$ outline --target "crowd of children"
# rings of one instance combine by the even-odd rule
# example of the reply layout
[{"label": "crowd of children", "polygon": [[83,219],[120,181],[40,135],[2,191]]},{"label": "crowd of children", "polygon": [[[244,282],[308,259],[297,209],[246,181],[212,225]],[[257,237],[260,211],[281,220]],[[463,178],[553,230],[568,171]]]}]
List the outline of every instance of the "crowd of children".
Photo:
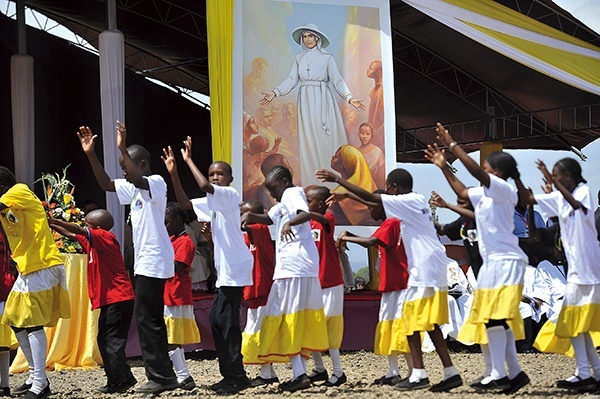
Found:
[{"label": "crowd of children", "polygon": [[[88,282],[91,307],[100,309],[97,340],[107,379],[100,393],[123,393],[138,384],[126,362],[125,349],[130,322],[135,315],[147,381],[134,391],[151,395],[175,389],[191,390],[197,385],[187,368],[182,345],[200,342],[200,334],[194,317],[191,270],[198,247],[186,231],[189,210],[198,221],[209,223],[217,280],[209,317],[222,379],[208,388],[219,394],[235,394],[249,387],[278,383],[281,391],[295,392],[318,382],[330,388],[346,383],[340,353],[343,331],[344,280],[339,255],[349,242],[379,249],[379,289],[382,293],[374,346],[375,353],[388,357],[388,372],[373,382],[405,391],[427,388],[434,392],[449,391],[464,384],[450,357],[442,327],[450,322],[453,306],[469,307],[454,336],[461,342],[480,345],[486,367],[481,378],[469,385],[479,392],[515,393],[530,382],[517,359],[516,341],[525,338],[524,309],[530,317],[543,309],[548,319],[537,336],[535,347],[543,351],[574,354],[577,366],[573,376],[557,382],[558,387],[581,392],[596,391],[600,380],[600,363],[593,335],[600,327],[600,256],[591,195],[578,163],[569,157],[557,162],[550,173],[542,161],[537,162],[545,182],[545,194],[534,195],[521,181],[515,160],[505,152],[490,153],[481,167],[474,162],[441,124],[437,124],[437,142],[429,145],[424,157],[439,167],[458,198],[458,205],[450,205],[434,192],[431,202],[459,213],[460,219],[442,226],[433,222],[428,198],[413,191],[412,175],[402,168],[388,174],[384,190],[368,191],[326,168],[315,172],[319,180],[336,183],[343,189],[333,193],[325,186],[296,187],[288,167],[277,165],[266,172],[263,187],[277,203],[267,210],[260,201],[244,201],[232,186],[232,166],[220,160],[211,164],[205,176],[192,161],[192,139],[187,136],[180,154],[206,197],[189,199],[179,178],[175,154],[169,146],[160,157],[170,175],[177,202],[167,202],[167,185],[160,175],[151,173],[149,152],[140,145],[126,146],[126,127],[117,121],[117,143],[124,178],[111,180],[95,154],[96,137],[87,126],[79,128],[78,137],[101,189],[116,193],[122,205],[129,205],[135,255],[133,284],[127,272],[119,244],[111,230],[114,221],[108,211],[96,208],[85,215],[85,227],[47,217],[39,199],[7,169],[0,166],[0,273],[0,314],[0,396],[11,395],[8,380],[8,350],[21,345],[31,371],[26,382],[11,392],[29,399],[42,399],[50,395],[50,383],[45,375],[46,327],[69,315],[64,266],[49,228],[79,241],[88,255]],[[334,238],[335,219],[327,207],[339,196],[358,202],[380,226],[367,238],[345,231]],[[449,278],[448,260],[438,235],[463,239],[475,288],[467,303],[449,295],[449,285],[460,286],[465,278]],[[532,254],[522,251],[513,220],[517,207],[529,231],[522,232],[535,244],[554,241],[558,233],[566,256],[564,269],[545,267],[541,258],[537,269],[528,269]],[[443,380],[431,386],[423,361],[422,343],[426,332],[443,365]],[[444,151],[451,151],[482,186],[467,188],[449,168]],[[551,233],[535,221],[531,205],[537,204],[546,215],[559,218]],[[280,384],[273,362],[290,362],[293,376]],[[243,364],[260,364],[260,374],[250,380]],[[239,323],[242,299],[249,310],[244,331]],[[333,367],[329,374],[321,356],[328,350]],[[402,353],[408,368],[403,379],[398,360]],[[555,285],[557,269],[564,277],[563,289]],[[312,356],[314,368],[308,372],[305,360]],[[268,227],[275,225],[275,246]]]}]

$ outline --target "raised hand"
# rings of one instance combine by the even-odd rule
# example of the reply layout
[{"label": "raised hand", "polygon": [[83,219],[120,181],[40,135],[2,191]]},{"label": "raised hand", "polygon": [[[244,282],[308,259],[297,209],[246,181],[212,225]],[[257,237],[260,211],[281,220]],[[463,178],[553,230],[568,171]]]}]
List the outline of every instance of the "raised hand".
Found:
[{"label": "raised hand", "polygon": [[425,153],[424,157],[432,163],[442,169],[446,166],[446,161],[445,150],[440,150],[436,142],[432,145],[428,145],[428,149],[424,151]]},{"label": "raised hand", "polygon": [[329,170],[323,168],[315,172],[316,177],[322,181],[327,182],[337,182],[338,177],[339,179],[339,175]]},{"label": "raised hand", "polygon": [[539,158],[536,162],[537,167],[541,172],[543,176],[546,185],[547,184],[551,184],[554,182],[552,174],[549,172],[544,162],[540,159]]},{"label": "raised hand", "polygon": [[117,120],[116,123],[117,123],[116,127],[117,135],[117,147],[122,150],[126,150],[126,136],[127,134],[125,125],[121,122]]},{"label": "raised hand", "polygon": [[163,148],[163,154],[161,158],[165,165],[169,173],[173,173],[177,171],[177,167],[176,162],[173,151],[170,145],[169,147],[168,145],[167,149]]},{"label": "raised hand", "polygon": [[294,232],[293,231],[289,222],[287,222],[282,226],[281,233],[281,240],[287,242],[291,242],[296,237]]},{"label": "raised hand", "polygon": [[260,93],[264,96],[263,97],[260,101],[260,105],[263,106],[270,104],[275,97],[276,96],[275,92],[271,91],[272,92],[262,92]]},{"label": "raised hand", "polygon": [[82,148],[85,153],[90,153],[94,152],[95,142],[97,135],[93,135],[93,134],[90,128],[86,126],[79,127],[79,132],[76,133],[80,141]]},{"label": "raised hand", "polygon": [[442,208],[447,208],[447,206],[448,206],[446,202],[437,192],[433,191],[431,193],[431,203],[437,207]]},{"label": "raised hand", "polygon": [[349,197],[349,193],[347,192],[332,192],[330,196],[326,199],[326,203],[329,207],[330,206],[336,202],[339,202]]},{"label": "raised hand", "polygon": [[552,183],[547,180],[547,179],[543,177],[542,179],[544,184],[541,187],[544,193],[548,194],[552,192]]},{"label": "raised hand", "polygon": [[340,253],[341,252],[348,250],[347,243],[346,239],[344,238],[348,236],[348,231],[343,231],[338,237],[335,243],[336,247]]},{"label": "raised hand", "polygon": [[190,136],[187,136],[186,140],[183,141],[184,146],[185,147],[181,149],[181,153],[184,161],[188,162],[187,161],[192,159],[192,140]]},{"label": "raised hand", "polygon": [[349,104],[353,106],[355,108],[360,111],[364,111],[366,110],[366,106],[364,105],[362,100],[353,98],[349,100]]},{"label": "raised hand", "polygon": [[438,122],[436,125],[437,139],[443,146],[450,146],[451,143],[455,142],[451,136],[449,132],[442,124]]}]

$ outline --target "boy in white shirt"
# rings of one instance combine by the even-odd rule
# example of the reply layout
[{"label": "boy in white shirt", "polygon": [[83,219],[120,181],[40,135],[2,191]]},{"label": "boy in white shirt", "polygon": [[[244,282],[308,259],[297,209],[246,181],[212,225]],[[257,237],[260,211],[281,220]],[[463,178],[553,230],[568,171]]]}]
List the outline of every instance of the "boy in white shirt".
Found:
[{"label": "boy in white shirt", "polygon": [[215,265],[217,272],[216,289],[210,313],[210,319],[222,380],[209,388],[218,394],[235,394],[250,386],[250,382],[243,367],[241,350],[242,340],[242,332],[239,321],[239,313],[244,286],[252,285],[253,258],[244,242],[242,233],[239,206],[241,199],[237,191],[228,185],[233,181],[231,166],[225,162],[215,162],[210,165],[208,171],[208,179],[199,171],[192,159],[192,141],[188,135],[181,152],[184,160],[189,167],[200,189],[208,194],[205,198],[189,199],[181,185],[172,148],[163,149],[164,154],[162,158],[171,176],[178,203],[183,209],[193,209],[200,221],[211,221],[214,249]]},{"label": "boy in white shirt", "polygon": [[96,156],[94,148],[96,137],[88,127],[80,127],[78,134],[83,150],[87,156],[100,187],[105,191],[116,192],[121,204],[131,206],[130,214],[135,252],[134,273],[137,277],[135,281],[135,304],[134,309],[142,354],[148,382],[135,390],[139,393],[156,394],[164,391],[177,389],[179,385],[168,355],[167,333],[163,315],[164,309],[163,293],[166,280],[174,275],[174,253],[164,222],[167,188],[162,176],[152,174],[150,167],[150,155],[146,149],[139,145],[126,146],[126,127],[117,120],[117,147],[121,153],[120,164],[123,171],[123,179],[111,180]]}]

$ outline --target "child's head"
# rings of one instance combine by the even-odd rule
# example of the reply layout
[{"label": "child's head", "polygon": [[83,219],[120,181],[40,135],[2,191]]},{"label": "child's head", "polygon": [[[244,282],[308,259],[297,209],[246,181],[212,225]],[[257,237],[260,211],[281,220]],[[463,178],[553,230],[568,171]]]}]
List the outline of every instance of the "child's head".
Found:
[{"label": "child's head", "polygon": [[316,212],[324,215],[328,207],[326,200],[330,197],[331,193],[328,187],[322,186],[308,186],[305,190],[309,211]]},{"label": "child's head", "polygon": [[269,141],[265,136],[259,135],[255,135],[250,141],[248,145],[249,150],[251,155],[253,155],[267,151],[270,145]]},{"label": "child's head", "polygon": [[496,151],[489,154],[484,162],[483,168],[486,173],[490,173],[505,180],[509,178],[518,179],[520,176],[515,159],[508,153],[501,151]]},{"label": "child's head", "polygon": [[366,146],[366,145],[370,144],[373,137],[373,132],[374,134],[373,128],[371,124],[367,122],[363,122],[359,127],[358,132],[358,136],[362,147]]},{"label": "child's head", "polygon": [[277,166],[281,166],[286,168],[291,171],[291,167],[286,157],[278,153],[274,153],[276,154],[272,154],[265,158],[261,165],[261,173],[266,177],[270,170]]},{"label": "child's head", "polygon": [[580,165],[575,159],[571,158],[564,158],[555,163],[553,168],[552,173],[554,179],[560,183],[566,188],[570,191],[576,188],[579,183],[588,183],[582,176],[582,170]]},{"label": "child's head", "polygon": [[413,179],[411,174],[407,170],[400,168],[398,168],[389,173],[386,182],[386,193],[392,195],[403,194],[411,192],[413,187]]},{"label": "child's head", "polygon": [[[373,220],[377,221],[378,220],[385,220],[386,216],[385,211],[382,204],[373,204],[368,207],[369,209],[370,216]],[[372,192],[375,194],[383,194],[386,192],[383,190],[379,189]]]},{"label": "child's head", "polygon": [[84,219],[87,226],[93,229],[99,228],[108,231],[114,226],[114,220],[111,214],[107,210],[101,209],[95,209],[86,214]]},{"label": "child's head", "polygon": [[9,189],[17,183],[14,174],[7,168],[3,166],[0,166],[0,195],[4,194]]},{"label": "child's head", "polygon": [[[142,175],[147,176],[151,174],[150,163],[150,154],[143,146],[135,144],[127,147],[127,151],[132,160],[134,164],[138,169]],[[123,172],[123,177],[128,180],[127,175],[127,168],[122,156],[119,159],[119,163]]]},{"label": "child's head", "polygon": [[185,224],[187,221],[187,212],[183,209],[175,202],[168,202],[166,207],[164,223],[170,236],[178,234],[185,230]]},{"label": "child's head", "polygon": [[226,162],[222,161],[218,161],[213,163],[209,166],[208,173],[207,177],[209,182],[218,186],[229,186],[233,180],[232,169],[230,165]]},{"label": "child's head", "polygon": [[278,201],[280,201],[284,191],[288,188],[293,186],[291,173],[290,170],[282,166],[276,166],[267,173],[265,180],[265,186],[269,192],[272,197]]},{"label": "child's head", "polygon": [[242,215],[249,212],[257,214],[263,214],[264,212],[264,208],[261,202],[257,200],[247,200],[249,201],[245,201],[240,204],[240,214]]}]

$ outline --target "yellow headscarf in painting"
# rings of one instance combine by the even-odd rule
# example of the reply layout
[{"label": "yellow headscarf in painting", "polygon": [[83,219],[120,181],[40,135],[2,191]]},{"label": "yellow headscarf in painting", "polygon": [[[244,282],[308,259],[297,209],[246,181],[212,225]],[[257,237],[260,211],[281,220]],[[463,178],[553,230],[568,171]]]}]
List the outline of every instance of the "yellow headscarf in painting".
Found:
[{"label": "yellow headscarf in painting", "polygon": [[[367,162],[361,152],[356,148],[350,145],[342,145],[338,150],[341,158],[344,170],[343,176],[347,181],[368,191],[373,193],[377,188]],[[351,199],[345,199],[339,202],[340,207],[349,221],[354,225],[360,225],[371,221],[367,206]],[[341,185],[332,190],[333,193],[341,193],[348,192]]]}]

